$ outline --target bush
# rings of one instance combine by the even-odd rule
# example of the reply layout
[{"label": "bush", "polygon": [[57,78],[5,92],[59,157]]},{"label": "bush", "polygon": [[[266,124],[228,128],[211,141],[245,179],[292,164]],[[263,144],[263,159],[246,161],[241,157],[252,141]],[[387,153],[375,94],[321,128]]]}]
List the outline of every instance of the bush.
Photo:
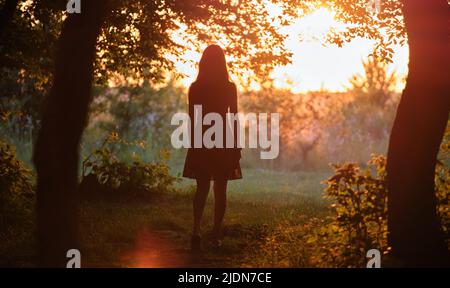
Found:
[{"label": "bush", "polygon": [[[354,164],[334,165],[335,175],[324,182],[327,186],[325,191],[328,198],[332,198],[336,203],[331,206],[334,210],[334,216],[330,217],[327,225],[322,229],[315,229],[323,242],[323,251],[318,256],[339,267],[347,267],[351,266],[364,267],[366,262],[366,252],[370,249],[377,249],[384,254],[388,253],[390,249],[387,242],[387,202],[386,175],[386,158],[382,156],[373,156],[369,163],[369,168],[363,170]],[[441,150],[441,158],[436,169],[436,195],[438,202],[437,209],[443,231],[449,236],[450,210],[450,170],[444,163],[448,161],[449,134],[448,133]],[[371,176],[374,170],[376,175]]]},{"label": "bush", "polygon": [[31,170],[26,167],[23,162],[22,162],[16,158],[16,153],[12,146],[0,139],[0,233],[2,237],[7,233],[11,232],[10,229],[21,222],[26,220],[31,210],[31,200],[34,196],[33,177]]},{"label": "bush", "polygon": [[[113,133],[105,141],[103,145],[84,160],[83,165],[83,178],[80,186],[80,190],[83,196],[101,195],[103,197],[117,197],[146,198],[169,191],[177,178],[170,175],[167,163],[170,156],[166,151],[161,152],[159,159],[150,163],[143,162],[137,154],[134,154],[131,162],[118,159],[118,158],[110,147],[124,142],[119,141],[117,135]],[[142,145],[135,143],[125,143],[128,145]]]},{"label": "bush", "polygon": [[[282,267],[303,267],[307,266],[322,267],[365,267],[367,261],[366,254],[369,249],[377,249],[384,254],[388,253],[390,249],[387,242],[387,199],[386,176],[386,157],[373,155],[365,169],[354,163],[336,164],[332,166],[335,174],[323,182],[326,186],[325,193],[325,198],[332,201],[330,207],[329,216],[321,219],[314,218],[304,225],[298,225],[280,224],[278,228],[265,238],[260,248],[260,255],[256,255],[253,262],[263,266]],[[449,167],[450,157],[450,128],[447,132],[441,147],[438,164],[436,168],[436,194],[438,202],[437,211],[440,217],[443,230],[447,236],[447,240],[450,241],[450,171]]]},{"label": "bush", "polygon": [[439,160],[437,164],[436,171],[436,191],[439,205],[437,211],[441,219],[441,223],[443,228],[444,234],[445,232],[450,242],[450,167],[450,125],[447,125],[447,130],[440,151]]},{"label": "bush", "polygon": [[366,252],[370,249],[377,249],[384,254],[390,250],[387,244],[387,203],[386,174],[386,160],[384,156],[373,156],[366,169],[362,169],[357,165],[353,163],[334,165],[334,175],[323,182],[328,186],[325,190],[326,197],[334,202],[331,206],[334,213],[324,222],[322,227],[313,229],[312,237],[320,241],[319,249],[315,260],[339,267],[363,267],[366,262]]}]

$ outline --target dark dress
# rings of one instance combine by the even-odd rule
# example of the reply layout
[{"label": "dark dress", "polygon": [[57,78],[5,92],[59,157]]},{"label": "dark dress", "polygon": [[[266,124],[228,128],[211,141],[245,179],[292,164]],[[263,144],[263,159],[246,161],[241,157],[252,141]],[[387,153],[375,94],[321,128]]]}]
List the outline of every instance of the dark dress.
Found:
[{"label": "dark dress", "polygon": [[[186,158],[183,173],[183,177],[197,179],[220,180],[230,180],[241,179],[242,175],[239,161],[241,157],[241,148],[208,148],[204,147],[202,142],[202,148],[189,148]],[[202,105],[202,116],[204,117],[207,113],[214,112],[222,115],[223,125],[223,135],[224,143],[223,147],[225,147],[226,128],[226,112],[237,113],[237,91],[234,83],[229,82],[218,84],[201,83],[194,82],[189,89],[189,113],[191,121],[191,147],[193,147],[194,131],[194,105]],[[203,125],[202,130],[202,140],[203,138],[203,133],[211,126]],[[236,136],[237,127],[233,127],[235,132]]]}]

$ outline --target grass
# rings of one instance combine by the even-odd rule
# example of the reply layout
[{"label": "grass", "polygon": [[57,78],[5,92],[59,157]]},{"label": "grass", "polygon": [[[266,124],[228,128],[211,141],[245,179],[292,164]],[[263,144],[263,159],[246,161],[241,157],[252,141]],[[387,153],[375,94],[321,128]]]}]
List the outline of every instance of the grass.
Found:
[{"label": "grass", "polygon": [[[263,238],[281,223],[302,224],[312,217],[320,217],[325,211],[326,204],[322,197],[320,181],[327,177],[326,173],[310,172],[278,172],[259,170],[244,170],[244,179],[230,182],[227,212],[225,222],[225,236],[224,245],[221,251],[216,251],[210,247],[209,242],[213,211],[213,196],[209,197],[204,215],[205,253],[201,256],[177,264],[185,266],[219,267],[242,266],[244,260],[248,261],[249,253]],[[191,203],[194,181],[184,180],[179,185],[179,190],[149,202],[126,201],[120,202],[85,202],[82,206],[82,215],[83,255],[86,255],[85,265],[93,267],[118,267],[139,266],[136,261],[153,257],[144,254],[159,252],[167,258],[188,257],[189,238],[192,225],[192,210]],[[151,243],[138,243],[157,241],[153,239],[141,241],[141,234],[154,236],[171,247],[156,247]],[[171,266],[177,259],[166,259],[163,265]],[[152,263],[139,263],[144,267]],[[131,253],[138,256],[125,257]]]},{"label": "grass", "polygon": [[[184,179],[180,181],[176,190],[147,201],[140,201],[133,199],[118,201],[87,200],[82,202],[80,223],[82,266],[87,267],[139,267],[143,266],[158,267],[188,266],[197,267],[235,267],[252,265],[250,259],[261,241],[283,223],[294,225],[305,223],[312,217],[319,217],[325,213],[327,204],[322,198],[323,186],[319,183],[329,175],[324,172],[280,172],[251,169],[243,169],[243,180],[230,181],[228,192],[228,204],[225,220],[225,236],[223,248],[219,251],[212,248],[209,241],[213,215],[213,198],[210,192],[205,210],[203,227],[205,252],[200,256],[193,256],[188,252],[192,220],[192,197],[195,190],[194,181]],[[0,267],[28,267],[36,264],[34,231],[35,233],[34,214],[32,211],[23,221],[24,225],[14,225],[9,237],[0,246]]]}]

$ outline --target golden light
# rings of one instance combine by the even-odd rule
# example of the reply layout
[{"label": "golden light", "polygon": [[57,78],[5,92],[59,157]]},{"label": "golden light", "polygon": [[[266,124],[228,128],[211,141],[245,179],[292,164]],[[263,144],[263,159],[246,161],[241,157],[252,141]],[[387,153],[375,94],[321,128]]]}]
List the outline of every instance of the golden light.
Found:
[{"label": "golden light", "polygon": [[[344,24],[335,19],[334,12],[326,8],[320,8],[309,14],[299,19],[287,27],[280,27],[280,32],[288,35],[284,45],[293,53],[292,63],[286,66],[276,67],[271,75],[274,80],[276,87],[289,89],[294,93],[325,90],[335,92],[345,91],[350,77],[356,73],[363,73],[362,61],[373,51],[374,43],[368,39],[358,38],[340,48],[334,45],[325,43],[327,33],[332,29],[338,31],[345,28]],[[187,50],[183,58],[185,62],[176,62],[176,70],[186,76],[179,80],[187,87],[195,80],[197,72],[196,64],[202,55],[194,50]],[[393,63],[387,66],[390,71],[394,70],[402,77],[407,73],[408,54],[407,46],[396,46],[394,55]],[[273,5],[269,8],[270,14],[277,15],[280,11],[277,6]],[[401,80],[396,90],[401,91],[404,85]]]}]

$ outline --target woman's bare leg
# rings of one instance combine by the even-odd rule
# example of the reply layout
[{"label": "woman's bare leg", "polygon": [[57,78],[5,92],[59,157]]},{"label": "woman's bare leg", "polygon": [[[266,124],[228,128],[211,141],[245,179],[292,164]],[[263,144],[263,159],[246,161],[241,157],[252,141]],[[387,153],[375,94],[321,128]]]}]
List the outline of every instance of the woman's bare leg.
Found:
[{"label": "woman's bare leg", "polygon": [[219,238],[222,230],[223,221],[225,213],[227,200],[226,196],[227,184],[227,180],[215,180],[213,190],[214,188],[214,199],[215,197],[214,204],[214,231],[215,237]]},{"label": "woman's bare leg", "polygon": [[210,182],[209,180],[201,179],[197,179],[197,189],[194,197],[193,204],[193,212],[194,220],[193,231],[193,235],[199,235],[200,233],[200,229],[202,217],[207,197],[209,192],[210,186]]}]

